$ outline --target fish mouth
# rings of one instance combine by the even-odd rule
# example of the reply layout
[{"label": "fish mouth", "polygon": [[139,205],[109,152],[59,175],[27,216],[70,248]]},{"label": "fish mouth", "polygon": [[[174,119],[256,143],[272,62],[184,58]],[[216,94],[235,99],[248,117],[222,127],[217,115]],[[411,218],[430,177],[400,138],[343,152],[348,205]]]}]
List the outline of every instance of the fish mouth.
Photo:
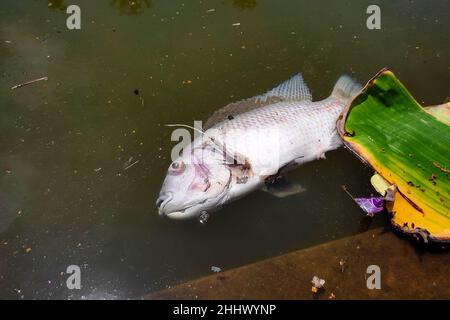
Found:
[{"label": "fish mouth", "polygon": [[219,205],[223,203],[232,180],[232,175],[230,170],[228,169],[230,175],[227,182],[222,185],[221,191],[217,194],[211,197],[205,198],[200,201],[187,203],[184,207],[180,207],[172,206],[172,208],[168,208],[168,203],[172,200],[173,196],[173,192],[167,192],[161,193],[159,198],[157,199],[156,204],[160,216],[165,216],[171,219],[178,220],[184,220],[200,216],[201,212],[209,210],[215,205]]},{"label": "fish mouth", "polygon": [[183,209],[183,210],[167,213],[164,215],[171,219],[178,220],[183,220],[195,217],[198,214],[194,213],[186,213],[186,209]]},{"label": "fish mouth", "polygon": [[206,199],[186,207],[182,209],[170,212],[162,213],[162,214],[171,219],[178,220],[183,220],[191,218],[193,218],[200,215],[201,211],[202,210],[195,210],[195,206],[196,207],[200,206],[207,202],[208,199]]},{"label": "fish mouth", "polygon": [[164,215],[164,207],[172,200],[173,196],[174,195],[170,192],[166,192],[161,194],[160,195],[156,201],[156,206],[158,209],[159,216],[160,215]]}]

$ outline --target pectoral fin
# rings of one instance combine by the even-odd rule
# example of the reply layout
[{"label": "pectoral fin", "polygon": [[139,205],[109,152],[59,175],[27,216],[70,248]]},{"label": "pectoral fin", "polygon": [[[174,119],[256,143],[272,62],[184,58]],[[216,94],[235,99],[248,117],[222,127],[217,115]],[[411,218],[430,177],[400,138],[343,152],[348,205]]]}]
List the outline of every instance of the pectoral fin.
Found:
[{"label": "pectoral fin", "polygon": [[286,180],[283,176],[271,176],[265,179],[265,184],[263,190],[277,197],[283,198],[306,191],[300,184]]}]

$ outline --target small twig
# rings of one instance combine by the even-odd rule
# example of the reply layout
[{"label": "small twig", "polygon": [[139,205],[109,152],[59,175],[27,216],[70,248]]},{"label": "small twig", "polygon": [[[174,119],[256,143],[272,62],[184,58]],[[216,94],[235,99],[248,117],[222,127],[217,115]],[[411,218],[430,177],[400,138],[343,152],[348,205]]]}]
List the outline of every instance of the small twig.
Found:
[{"label": "small twig", "polygon": [[11,86],[11,91],[12,90],[23,87],[24,86],[32,84],[36,82],[43,81],[47,81],[48,79],[48,77],[44,76],[46,77],[43,77],[29,81],[16,85],[12,87]]},{"label": "small twig", "polygon": [[354,196],[348,191],[345,185],[341,185],[341,188],[354,200],[355,200]]},{"label": "small twig", "polygon": [[139,160],[136,160],[136,161],[125,167],[124,170],[126,170],[130,168],[139,162]]}]

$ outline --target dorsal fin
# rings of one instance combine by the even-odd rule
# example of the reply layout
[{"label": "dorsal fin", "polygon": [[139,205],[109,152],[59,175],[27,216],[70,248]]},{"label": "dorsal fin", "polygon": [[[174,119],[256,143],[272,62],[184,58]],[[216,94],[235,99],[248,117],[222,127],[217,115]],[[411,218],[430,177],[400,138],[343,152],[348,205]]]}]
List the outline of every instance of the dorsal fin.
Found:
[{"label": "dorsal fin", "polygon": [[295,75],[291,78],[264,94],[256,96],[236,102],[231,103],[220,109],[214,112],[212,116],[207,120],[204,126],[205,130],[224,120],[229,119],[239,114],[244,113],[257,108],[283,101],[312,101],[312,96],[301,74],[300,73]]},{"label": "dorsal fin", "polygon": [[303,78],[302,74],[298,73],[292,77],[288,80],[282,83],[265,94],[260,96],[260,100],[261,99],[272,97],[278,97],[285,101],[311,101],[312,97],[308,87]]}]

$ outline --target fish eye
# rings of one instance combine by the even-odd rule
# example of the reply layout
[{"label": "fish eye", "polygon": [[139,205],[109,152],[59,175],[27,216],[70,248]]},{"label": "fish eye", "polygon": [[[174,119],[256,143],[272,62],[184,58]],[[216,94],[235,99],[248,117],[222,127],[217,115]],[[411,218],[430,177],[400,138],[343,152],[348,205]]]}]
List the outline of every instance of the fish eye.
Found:
[{"label": "fish eye", "polygon": [[177,162],[173,162],[170,167],[170,171],[176,174],[180,174],[184,171],[185,167],[185,166],[184,162],[180,161],[175,161]]}]

